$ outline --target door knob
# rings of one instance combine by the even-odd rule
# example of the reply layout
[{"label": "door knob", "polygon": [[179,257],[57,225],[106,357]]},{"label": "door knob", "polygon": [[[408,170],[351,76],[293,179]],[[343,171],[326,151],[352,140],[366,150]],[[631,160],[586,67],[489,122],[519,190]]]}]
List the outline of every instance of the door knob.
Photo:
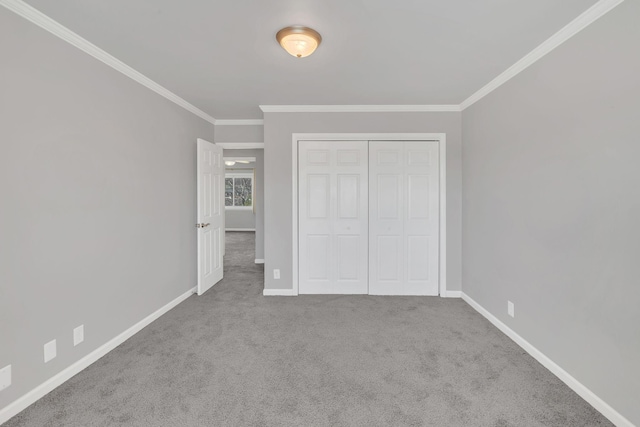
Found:
[{"label": "door knob", "polygon": [[210,223],[200,223],[195,225],[197,226],[195,227],[200,228],[204,228],[210,225]]}]

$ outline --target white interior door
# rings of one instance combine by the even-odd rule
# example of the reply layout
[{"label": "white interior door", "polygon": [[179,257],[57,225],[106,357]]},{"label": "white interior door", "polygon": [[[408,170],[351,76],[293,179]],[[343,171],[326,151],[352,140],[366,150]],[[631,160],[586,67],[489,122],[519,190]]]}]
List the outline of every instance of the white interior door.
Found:
[{"label": "white interior door", "polygon": [[434,141],[401,142],[371,141],[369,148],[369,242],[369,293],[373,295],[438,295],[439,287],[439,164],[438,143]]},{"label": "white interior door", "polygon": [[198,280],[197,291],[200,296],[223,278],[224,226],[224,179],[223,148],[198,138],[197,145],[197,196],[198,223],[196,224],[198,231]]},{"label": "white interior door", "polygon": [[367,205],[368,185],[367,171],[368,167],[368,141],[299,141],[299,294],[366,294],[368,290],[368,268],[367,263],[368,241],[368,209]]}]

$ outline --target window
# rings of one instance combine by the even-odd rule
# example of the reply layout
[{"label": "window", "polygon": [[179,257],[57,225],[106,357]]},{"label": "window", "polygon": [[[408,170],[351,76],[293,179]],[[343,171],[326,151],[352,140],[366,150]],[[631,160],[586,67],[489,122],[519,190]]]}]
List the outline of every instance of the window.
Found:
[{"label": "window", "polygon": [[249,173],[227,173],[225,176],[225,208],[253,208],[253,174]]}]

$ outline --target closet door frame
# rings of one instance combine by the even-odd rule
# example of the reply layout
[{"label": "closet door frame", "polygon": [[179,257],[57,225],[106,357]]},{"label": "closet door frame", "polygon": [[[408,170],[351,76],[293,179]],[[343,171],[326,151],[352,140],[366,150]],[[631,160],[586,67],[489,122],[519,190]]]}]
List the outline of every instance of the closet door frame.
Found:
[{"label": "closet door frame", "polygon": [[299,217],[298,182],[299,178],[298,171],[298,151],[299,141],[344,141],[349,140],[360,141],[364,140],[371,141],[434,141],[438,143],[439,151],[439,261],[439,297],[447,297],[446,276],[446,152],[446,133],[440,133],[315,133],[293,133],[292,138],[292,260],[293,295],[297,296],[299,292]]}]

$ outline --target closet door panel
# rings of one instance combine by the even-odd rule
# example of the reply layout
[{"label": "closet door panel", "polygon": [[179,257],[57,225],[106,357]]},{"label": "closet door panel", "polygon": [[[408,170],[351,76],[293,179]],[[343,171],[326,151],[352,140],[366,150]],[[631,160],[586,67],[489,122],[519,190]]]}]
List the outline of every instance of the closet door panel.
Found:
[{"label": "closet door panel", "polygon": [[437,142],[404,142],[405,157],[404,174],[406,183],[407,213],[404,222],[405,247],[407,252],[405,259],[404,268],[406,280],[405,293],[415,295],[439,295],[439,179],[438,146]]},{"label": "closet door panel", "polygon": [[371,294],[386,295],[438,295],[438,235],[439,231],[438,212],[439,191],[438,146],[436,142],[421,141],[415,142],[385,141],[371,141],[370,146],[370,193],[369,214],[370,218],[369,239],[369,290]]},{"label": "closet door panel", "polygon": [[368,146],[366,141],[299,141],[299,152],[299,290],[299,294],[366,294],[368,290]]},{"label": "closet door panel", "polygon": [[369,162],[370,176],[369,209],[370,226],[369,233],[369,294],[380,295],[394,295],[401,286],[404,280],[403,261],[405,251],[403,237],[404,200],[405,196],[402,168],[404,157],[402,143],[395,144],[371,141],[369,145]]}]

